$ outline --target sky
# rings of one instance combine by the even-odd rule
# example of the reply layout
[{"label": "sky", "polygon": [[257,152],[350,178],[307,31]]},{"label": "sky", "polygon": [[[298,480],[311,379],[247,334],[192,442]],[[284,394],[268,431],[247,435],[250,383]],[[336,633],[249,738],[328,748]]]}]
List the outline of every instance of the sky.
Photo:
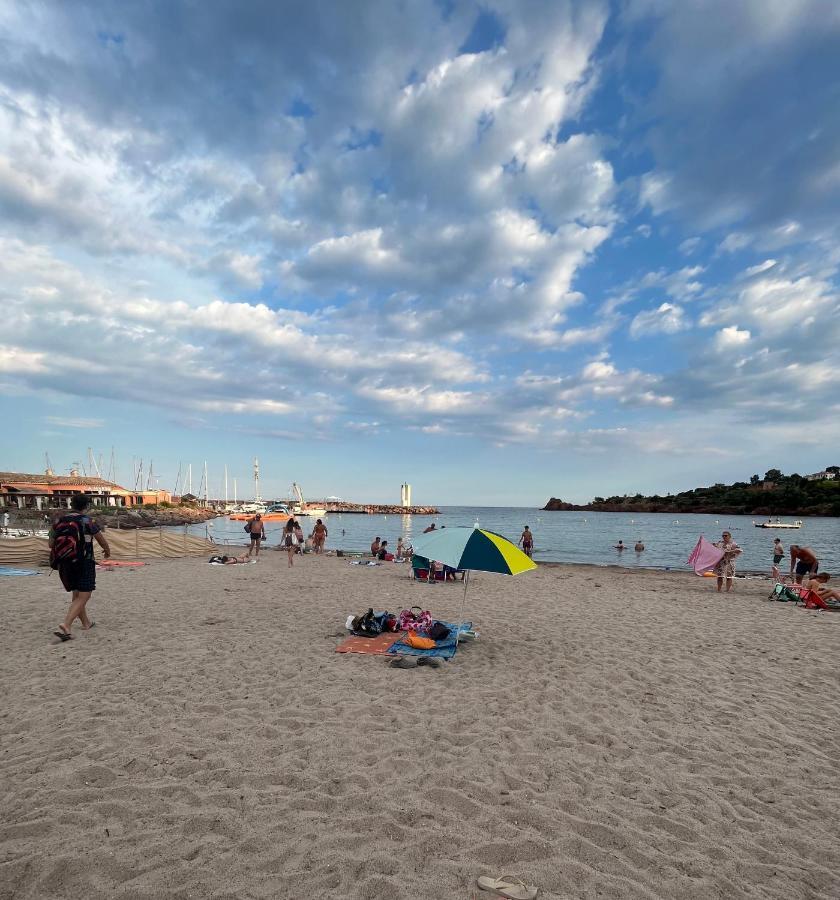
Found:
[{"label": "sky", "polygon": [[772,467],[805,475],[836,463],[840,431],[840,6],[833,0],[607,0],[284,2],[152,2],[0,2],[0,470],[42,472],[47,453],[56,473],[114,451],[117,480],[132,487],[140,459],[166,489],[192,463],[194,490],[206,460],[211,495],[221,496],[225,464],[241,498],[253,496],[252,459],[260,458],[262,496],[283,497],[297,480],[307,496],[396,503],[405,480],[416,504],[541,505],[551,496],[577,502],[611,494],[664,493],[747,478]]}]

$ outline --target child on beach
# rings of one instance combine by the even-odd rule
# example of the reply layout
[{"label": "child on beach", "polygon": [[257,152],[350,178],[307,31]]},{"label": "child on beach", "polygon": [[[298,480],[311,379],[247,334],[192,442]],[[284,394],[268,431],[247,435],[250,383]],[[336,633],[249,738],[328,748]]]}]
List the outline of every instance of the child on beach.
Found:
[{"label": "child on beach", "polygon": [[771,576],[777,581],[781,581],[781,573],[778,567],[779,564],[786,554],[780,538],[774,539],[773,552],[773,563],[771,571]]}]

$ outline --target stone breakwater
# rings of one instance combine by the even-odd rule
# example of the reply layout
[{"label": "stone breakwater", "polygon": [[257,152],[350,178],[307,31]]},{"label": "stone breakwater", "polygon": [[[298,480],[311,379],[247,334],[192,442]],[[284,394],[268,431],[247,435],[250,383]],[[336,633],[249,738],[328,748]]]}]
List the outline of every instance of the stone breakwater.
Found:
[{"label": "stone breakwater", "polygon": [[439,515],[439,510],[432,506],[419,506],[403,507],[399,505],[360,504],[344,502],[336,502],[325,505],[328,513],[362,514],[375,515]]},{"label": "stone breakwater", "polygon": [[[219,514],[215,510],[186,506],[168,508],[144,507],[122,508],[92,508],[89,513],[96,523],[103,527],[125,529],[198,524],[217,517]],[[45,517],[48,511],[28,510],[11,511],[10,527],[47,528],[48,523]]]}]

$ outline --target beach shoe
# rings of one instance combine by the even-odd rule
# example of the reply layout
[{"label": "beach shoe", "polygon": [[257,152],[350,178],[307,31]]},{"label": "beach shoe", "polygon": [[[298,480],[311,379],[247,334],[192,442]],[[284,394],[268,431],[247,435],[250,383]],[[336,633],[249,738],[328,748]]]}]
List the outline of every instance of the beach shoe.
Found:
[{"label": "beach shoe", "polygon": [[417,667],[418,663],[418,659],[416,657],[408,656],[401,656],[391,661],[390,666],[396,668],[405,668],[405,669]]},{"label": "beach shoe", "polygon": [[476,883],[481,890],[494,892],[499,896],[515,900],[534,900],[538,894],[538,888],[526,884],[512,875],[504,875],[497,879],[490,876],[479,876]]},{"label": "beach shoe", "polygon": [[442,665],[442,660],[438,657],[419,657],[417,660],[417,665],[422,666],[428,666],[434,668],[440,668]]}]

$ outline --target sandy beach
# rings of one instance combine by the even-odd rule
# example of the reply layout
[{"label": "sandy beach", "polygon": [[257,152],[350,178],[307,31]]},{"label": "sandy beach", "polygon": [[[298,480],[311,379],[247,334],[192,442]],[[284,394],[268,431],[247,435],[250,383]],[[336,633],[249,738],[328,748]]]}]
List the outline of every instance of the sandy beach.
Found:
[{"label": "sandy beach", "polygon": [[98,626],[65,645],[49,642],[67,602],[56,576],[0,579],[6,625],[0,637],[0,672],[4,693],[0,722],[0,898],[473,898],[477,875],[514,873],[550,898],[835,898],[840,896],[840,676],[840,616],[765,602],[768,580],[738,580],[735,595],[717,595],[712,581],[685,574],[554,566],[515,578],[477,574],[469,587],[468,614],[482,635],[440,668],[392,669],[384,658],[335,653],[347,614],[419,604],[444,620],[458,615],[462,586],[411,583],[405,566],[358,567],[338,558],[306,558],[289,570],[284,555],[266,551],[256,566],[212,567],[199,559],[150,561],[144,568],[102,573],[90,609]]}]

